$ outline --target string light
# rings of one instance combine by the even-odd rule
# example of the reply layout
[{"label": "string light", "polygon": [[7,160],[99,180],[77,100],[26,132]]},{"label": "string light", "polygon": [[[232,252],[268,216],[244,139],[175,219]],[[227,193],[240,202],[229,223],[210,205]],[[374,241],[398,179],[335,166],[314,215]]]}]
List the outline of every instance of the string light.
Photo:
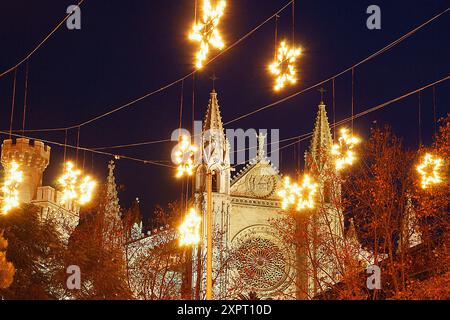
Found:
[{"label": "string light", "polygon": [[192,176],[194,169],[194,155],[198,150],[196,146],[190,144],[190,139],[184,135],[180,137],[180,142],[176,151],[175,152],[175,157],[174,161],[176,165],[178,165],[177,169],[177,173],[176,178],[180,178],[186,174],[189,176]]},{"label": "string light", "polygon": [[295,183],[291,184],[289,177],[286,177],[283,184],[283,189],[277,193],[282,198],[282,209],[285,210],[294,205],[297,211],[301,211],[307,209],[313,209],[315,206],[315,197],[317,193],[318,189],[318,184],[313,182],[309,175],[305,175],[302,184]]},{"label": "string light", "polygon": [[443,160],[430,154],[426,154],[421,164],[417,168],[418,173],[421,175],[421,185],[423,189],[426,189],[432,185],[441,183],[442,179],[440,175],[440,170],[443,163]]},{"label": "string light", "polygon": [[198,244],[200,241],[200,235],[201,217],[197,213],[195,209],[190,209],[189,214],[185,218],[184,223],[178,228],[179,234],[179,242],[180,246],[190,246]]},{"label": "string light", "polygon": [[347,166],[352,165],[356,159],[356,156],[354,150],[355,146],[360,143],[360,139],[350,134],[348,128],[342,128],[340,132],[339,144],[333,145],[332,150],[332,155],[336,156],[336,169],[339,171],[343,169]]},{"label": "string light", "polygon": [[216,6],[213,7],[210,0],[204,0],[203,5],[203,15],[202,19],[199,23],[195,22],[189,37],[191,41],[199,42],[199,49],[196,55],[196,63],[195,63],[197,70],[202,68],[210,50],[210,46],[217,49],[222,50],[225,46],[219,31],[218,26],[223,16],[226,5],[226,0],[219,0]]},{"label": "string light", "polygon": [[285,41],[281,42],[281,43],[274,61],[269,65],[269,69],[270,73],[276,77],[275,82],[274,90],[279,91],[284,88],[288,84],[293,84],[297,83],[296,61],[301,54],[301,49],[292,47],[293,48],[288,47]]},{"label": "string light", "polygon": [[1,190],[3,194],[2,204],[2,208],[1,213],[4,215],[8,214],[9,211],[19,206],[19,191],[18,189],[23,180],[23,172],[19,170],[19,165],[13,161],[7,168],[5,176],[5,180]]},{"label": "string light", "polygon": [[92,180],[90,176],[86,176],[82,181],[82,182],[79,187],[79,191],[80,193],[79,197],[78,202],[80,205],[84,205],[88,203],[92,200],[94,190],[96,186],[96,182]]}]

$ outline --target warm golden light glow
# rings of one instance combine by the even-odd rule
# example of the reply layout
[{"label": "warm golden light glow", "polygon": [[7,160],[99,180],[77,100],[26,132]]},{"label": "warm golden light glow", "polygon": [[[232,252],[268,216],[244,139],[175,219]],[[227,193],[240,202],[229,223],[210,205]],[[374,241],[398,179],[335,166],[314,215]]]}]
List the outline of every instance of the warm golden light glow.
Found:
[{"label": "warm golden light glow", "polygon": [[5,180],[1,190],[3,194],[2,204],[2,208],[1,213],[5,215],[12,209],[18,207],[20,202],[19,201],[19,192],[18,187],[19,189],[20,184],[23,180],[23,172],[19,170],[19,165],[14,161],[7,166],[5,174]]},{"label": "warm golden light glow", "polygon": [[269,69],[270,73],[276,77],[275,82],[274,90],[279,91],[284,88],[288,84],[295,84],[297,81],[296,63],[297,59],[301,54],[301,48],[289,48],[284,40],[278,49],[277,54],[273,63],[269,65]]},{"label": "warm golden light glow", "polygon": [[313,209],[315,206],[315,199],[318,189],[318,184],[313,182],[309,175],[305,175],[302,183],[299,189],[299,196],[297,206],[297,211],[300,211],[306,209]]},{"label": "warm golden light glow", "polygon": [[421,164],[417,168],[418,173],[421,175],[421,185],[423,189],[426,189],[432,185],[441,183],[443,181],[440,175],[440,170],[443,164],[443,160],[430,154],[426,154]]},{"label": "warm golden light glow", "polygon": [[78,202],[81,206],[82,205],[89,203],[92,199],[94,190],[96,186],[96,182],[92,180],[90,176],[85,176],[87,177],[84,177],[79,187],[79,197]]},{"label": "warm golden light glow", "polygon": [[200,22],[195,23],[189,36],[189,39],[199,43],[199,49],[196,55],[196,60],[195,64],[197,69],[201,69],[204,65],[211,47],[222,50],[225,46],[219,31],[218,26],[223,16],[226,5],[226,0],[217,0],[217,5],[213,7],[210,0],[204,0],[203,5],[203,16]]},{"label": "warm golden light glow", "polygon": [[197,146],[191,145],[190,140],[188,136],[182,135],[178,147],[175,153],[175,164],[178,165],[176,177],[179,178],[183,177],[185,175],[192,176],[195,165],[194,160],[195,153],[198,151]]},{"label": "warm golden light glow", "polygon": [[58,179],[58,183],[62,186],[62,196],[60,200],[60,204],[65,204],[69,201],[74,200],[78,198],[77,187],[77,183],[78,179],[81,174],[80,170],[75,170],[73,162],[66,162],[63,175]]},{"label": "warm golden light glow", "polygon": [[198,244],[200,241],[200,236],[201,218],[194,209],[191,209],[185,219],[182,225],[178,228],[179,234],[179,242],[180,246],[190,246]]},{"label": "warm golden light glow", "polygon": [[346,128],[342,128],[340,132],[341,136],[339,139],[339,144],[333,145],[332,150],[332,155],[336,156],[336,169],[339,171],[343,169],[348,166],[352,165],[356,159],[356,154],[355,156],[354,148],[361,142],[359,138],[355,137],[348,132],[350,131]]},{"label": "warm golden light glow", "polygon": [[309,175],[305,175],[302,184],[295,183],[291,184],[289,177],[286,177],[283,184],[283,188],[278,194],[282,200],[282,209],[285,210],[294,205],[297,211],[301,211],[305,209],[313,209],[315,206],[315,199],[318,189],[318,184],[314,183]]}]

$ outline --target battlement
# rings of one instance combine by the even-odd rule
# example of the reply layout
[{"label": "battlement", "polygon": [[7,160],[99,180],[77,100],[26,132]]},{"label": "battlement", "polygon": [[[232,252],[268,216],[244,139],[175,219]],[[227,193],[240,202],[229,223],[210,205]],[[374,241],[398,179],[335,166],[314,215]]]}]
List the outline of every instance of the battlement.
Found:
[{"label": "battlement", "polygon": [[12,161],[15,161],[21,164],[22,166],[35,167],[42,171],[49,165],[50,157],[51,147],[46,145],[40,141],[23,138],[18,138],[15,140],[9,139],[3,141],[2,148],[1,157],[1,161],[4,166]]}]

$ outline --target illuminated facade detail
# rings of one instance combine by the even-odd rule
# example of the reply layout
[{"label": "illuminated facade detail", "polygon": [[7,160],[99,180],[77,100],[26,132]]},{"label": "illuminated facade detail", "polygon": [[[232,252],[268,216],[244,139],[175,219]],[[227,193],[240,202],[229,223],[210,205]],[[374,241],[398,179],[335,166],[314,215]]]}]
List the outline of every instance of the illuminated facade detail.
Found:
[{"label": "illuminated facade detail", "polygon": [[184,221],[178,230],[179,232],[179,242],[180,246],[190,246],[198,244],[200,241],[200,237],[201,217],[197,213],[195,209],[191,209],[184,219]]},{"label": "illuminated facade detail", "polygon": [[443,162],[442,158],[437,157],[430,154],[426,154],[423,159],[421,163],[417,168],[417,170],[421,177],[421,188],[426,189],[433,185],[435,185],[443,182],[440,172]]},{"label": "illuminated facade detail", "polygon": [[218,29],[218,27],[223,16],[226,5],[226,0],[218,0],[215,7],[211,4],[211,0],[203,0],[203,15],[201,21],[195,23],[189,36],[189,39],[199,43],[199,49],[196,55],[196,60],[195,65],[197,69],[201,69],[204,65],[209,53],[211,47],[221,50],[223,49],[225,45]]},{"label": "illuminated facade detail", "polygon": [[296,64],[297,60],[301,54],[301,49],[288,46],[284,40],[278,49],[275,59],[272,64],[269,65],[269,70],[271,74],[275,76],[275,81],[274,90],[279,91],[289,84],[293,85],[297,83],[297,77]]},{"label": "illuminated facade detail", "polygon": [[336,156],[335,164],[338,171],[352,165],[356,159],[354,148],[360,143],[360,139],[350,134],[348,128],[342,128],[340,132],[339,144],[333,145],[332,150],[332,155]]}]

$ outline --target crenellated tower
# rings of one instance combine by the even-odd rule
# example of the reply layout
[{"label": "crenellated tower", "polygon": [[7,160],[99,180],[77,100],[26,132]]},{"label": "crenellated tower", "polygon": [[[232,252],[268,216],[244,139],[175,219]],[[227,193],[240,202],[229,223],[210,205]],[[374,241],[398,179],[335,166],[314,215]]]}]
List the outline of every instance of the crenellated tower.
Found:
[{"label": "crenellated tower", "polygon": [[19,191],[20,202],[29,203],[36,198],[38,189],[42,184],[43,173],[50,161],[50,152],[51,148],[40,141],[30,141],[29,139],[19,138],[15,141],[10,139],[3,141],[1,153],[1,162],[3,167],[6,168],[13,161],[17,162],[23,172],[23,183],[21,183]]}]

